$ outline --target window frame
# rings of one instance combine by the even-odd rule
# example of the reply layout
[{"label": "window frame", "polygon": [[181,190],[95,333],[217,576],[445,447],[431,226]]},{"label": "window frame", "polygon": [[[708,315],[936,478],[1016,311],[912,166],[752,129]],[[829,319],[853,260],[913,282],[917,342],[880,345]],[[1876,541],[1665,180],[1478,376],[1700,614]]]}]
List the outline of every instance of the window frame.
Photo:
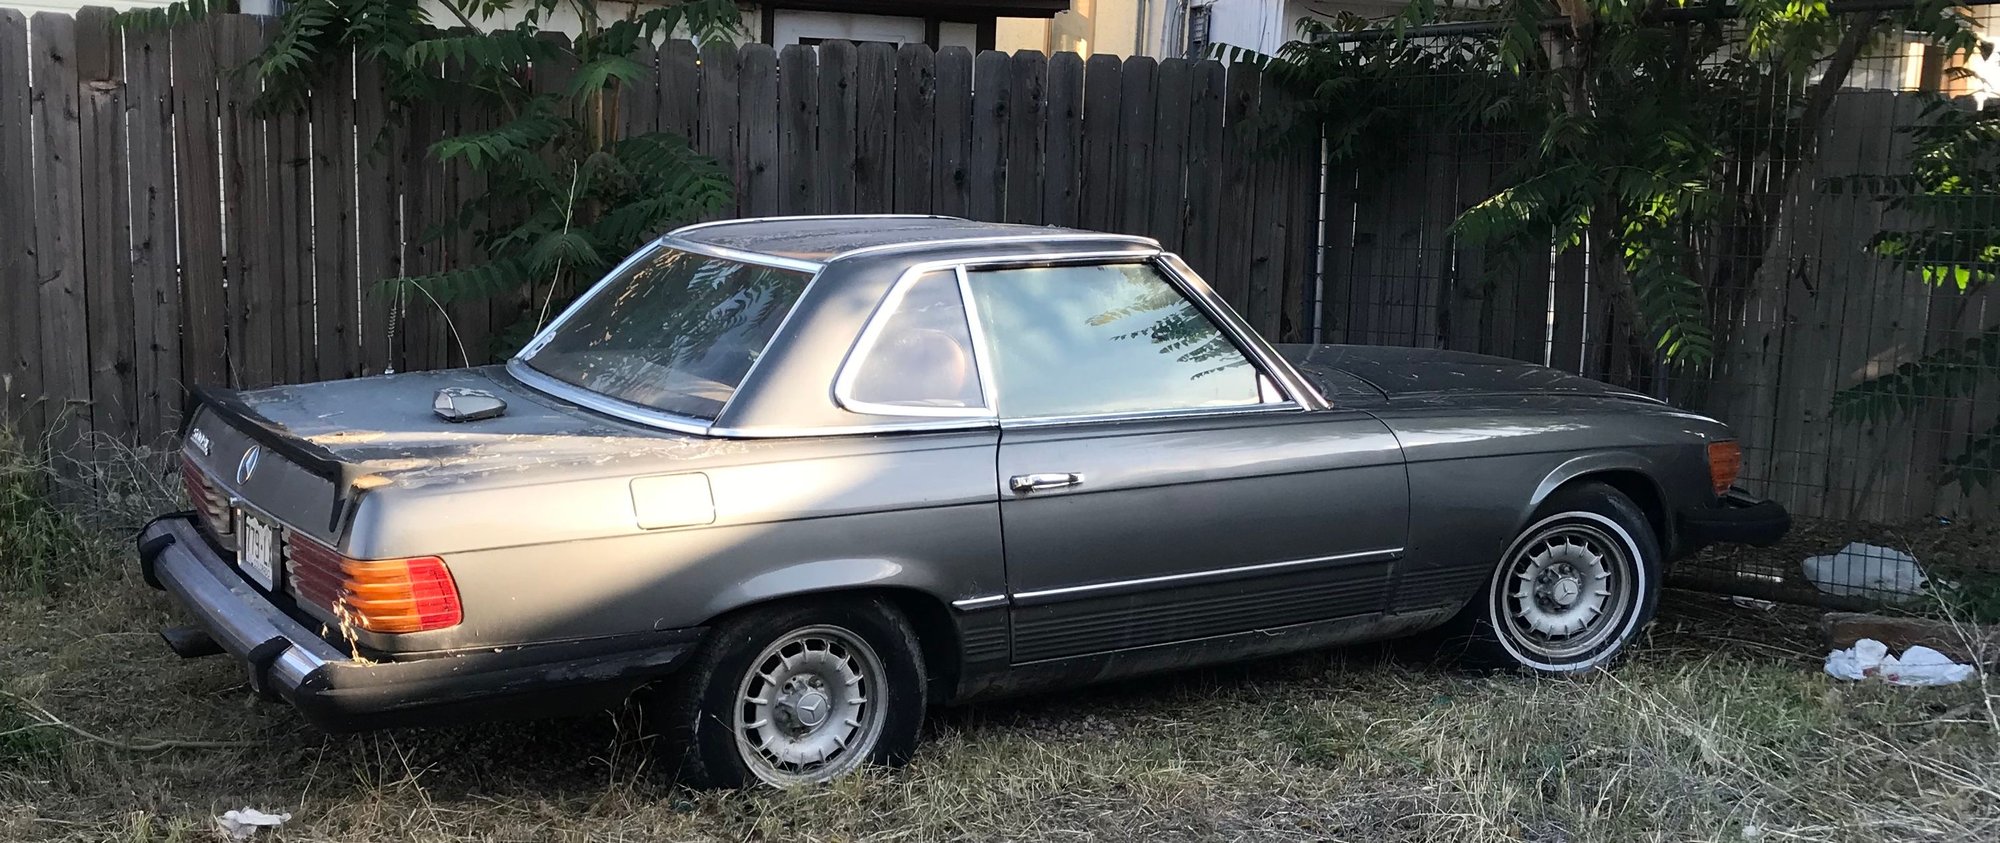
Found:
[{"label": "window frame", "polygon": [[[1224,315],[1216,302],[1198,293],[1165,252],[1123,250],[1046,255],[997,256],[945,259],[918,263],[904,270],[878,304],[837,371],[832,391],[837,405],[849,412],[892,419],[907,419],[913,423],[956,418],[1004,428],[1037,427],[1097,422],[1303,411],[1307,407],[1292,391],[1287,380],[1273,373],[1273,363],[1238,334],[1244,327]],[[1238,405],[1010,418],[998,414],[1001,386],[993,376],[990,349],[970,287],[970,273],[986,270],[1065,266],[1104,266],[1138,264],[1148,265],[1210,321],[1250,364],[1258,384],[1259,400]],[[858,401],[851,393],[865,359],[895,313],[909,287],[928,274],[940,271],[954,271],[972,339],[975,369],[980,379],[984,408],[931,408]],[[896,428],[896,421],[883,423],[883,427]]]},{"label": "window frame", "polygon": [[[922,271],[922,264],[902,274],[877,306],[836,374],[834,396],[839,406],[851,412],[894,417],[995,419],[997,413],[994,390],[983,353],[984,339],[966,282],[966,271],[961,263]],[[853,397],[857,381],[868,360],[911,289],[924,278],[943,272],[950,272],[968,324],[975,373],[979,376],[981,407],[933,407],[866,401]]]},{"label": "window frame", "polygon": [[[737,386],[712,419],[674,413],[592,390],[545,373],[528,364],[528,359],[548,344],[561,327],[630,267],[657,249],[669,249],[757,266],[801,272],[809,275],[798,302],[805,302],[819,282],[825,264],[712,245],[683,239],[677,230],[661,236],[632,252],[589,286],[505,362],[506,372],[531,389],[616,418],[674,432],[705,436],[717,434],[719,420],[726,418],[737,395],[753,383],[762,356],[752,362]],[[765,350],[776,344],[783,336],[799,309],[796,302],[776,326]]]}]

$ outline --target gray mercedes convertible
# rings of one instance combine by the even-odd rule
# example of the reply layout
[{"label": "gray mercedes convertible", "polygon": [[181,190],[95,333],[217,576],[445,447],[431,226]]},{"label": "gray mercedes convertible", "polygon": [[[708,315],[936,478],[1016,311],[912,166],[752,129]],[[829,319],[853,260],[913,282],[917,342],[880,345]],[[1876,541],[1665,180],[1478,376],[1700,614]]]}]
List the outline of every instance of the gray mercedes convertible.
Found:
[{"label": "gray mercedes convertible", "polygon": [[678,754],[684,779],[713,786],[808,783],[911,756],[927,706],[1428,631],[1482,663],[1558,675],[1599,669],[1628,647],[1655,612],[1666,564],[1708,542],[1774,542],[1789,526],[1783,509],[1733,489],[1740,451],[1727,426],[1631,392],[1522,362],[1434,350],[1266,344],[1176,257],[1145,238],[934,217],[877,216],[742,220],[683,227],[632,254],[505,364],[246,391],[200,390],[184,438],[182,470],[193,511],[158,518],[138,538],[143,577],[185,606],[195,623],[162,633],[182,656],[227,653],[245,665],[254,692],[290,703],[318,726],[339,730],[615,709],[636,693]]}]

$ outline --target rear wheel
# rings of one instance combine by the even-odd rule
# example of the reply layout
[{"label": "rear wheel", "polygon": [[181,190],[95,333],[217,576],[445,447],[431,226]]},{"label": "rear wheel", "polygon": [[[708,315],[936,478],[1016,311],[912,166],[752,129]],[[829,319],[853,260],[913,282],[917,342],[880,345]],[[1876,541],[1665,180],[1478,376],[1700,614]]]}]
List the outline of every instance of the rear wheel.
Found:
[{"label": "rear wheel", "polygon": [[916,638],[898,612],[881,601],[870,599],[849,603],[803,602],[752,610],[718,625],[699,656],[668,697],[661,726],[681,753],[681,779],[696,786],[740,787],[761,783],[790,787],[826,781],[868,764],[901,765],[911,756],[923,715],[925,678]]},{"label": "rear wheel", "polygon": [[1583,482],[1557,491],[1509,546],[1480,600],[1468,606],[1454,622],[1466,655],[1477,664],[1524,669],[1550,675],[1576,674],[1613,662],[1651,619],[1656,609],[1662,569],[1658,542],[1645,516],[1631,500],[1611,486]]}]

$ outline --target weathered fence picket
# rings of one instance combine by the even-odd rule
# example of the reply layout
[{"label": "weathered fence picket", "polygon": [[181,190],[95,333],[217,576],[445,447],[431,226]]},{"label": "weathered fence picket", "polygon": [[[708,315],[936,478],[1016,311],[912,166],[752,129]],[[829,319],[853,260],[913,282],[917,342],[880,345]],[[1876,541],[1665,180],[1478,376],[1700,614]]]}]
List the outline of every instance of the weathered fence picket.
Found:
[{"label": "weathered fence picket", "polygon": [[[0,11],[0,223],[11,236],[0,247],[0,373],[8,394],[0,416],[23,435],[68,447],[89,432],[144,444],[176,429],[187,385],[249,387],[493,360],[499,333],[516,319],[538,317],[541,304],[516,297],[438,306],[423,287],[385,287],[384,279],[441,272],[477,259],[469,236],[429,236],[480,188],[480,177],[462,164],[441,165],[426,148],[445,133],[491,126],[497,118],[468,104],[419,103],[395,117],[385,98],[383,68],[367,60],[336,75],[295,114],[257,110],[258,80],[244,69],[271,35],[268,19],[228,14],[165,30],[121,31],[105,9],[75,15]],[[732,176],[737,195],[714,216],[900,212],[949,214],[1034,224],[1082,225],[1204,244],[1190,255],[1196,269],[1217,273],[1240,306],[1251,274],[1263,285],[1260,308],[1303,307],[1314,257],[1276,232],[1310,229],[1313,209],[1275,186],[1313,183],[1319,165],[1308,155],[1268,154],[1239,139],[1221,171],[1227,119],[1246,131],[1256,115],[1255,95],[1224,116],[1221,64],[1102,57],[984,54],[914,45],[702,46],[677,41],[642,50],[637,60],[656,76],[620,87],[617,124],[624,133],[678,133]],[[575,71],[558,60],[535,68],[535,85],[564,88]],[[1230,211],[1211,209],[1228,179],[1237,178]],[[1273,330],[1301,317],[1266,313],[1253,320]],[[1220,243],[1230,243],[1227,266],[1215,260]]]},{"label": "weathered fence picket", "polygon": [[[1614,380],[1629,376],[1632,350],[1609,347],[1616,316],[1584,250],[1511,250],[1460,243],[1451,221],[1494,189],[1516,154],[1505,138],[1413,137],[1396,159],[1361,167],[1324,165],[1312,137],[1280,133],[1290,95],[1251,64],[1002,53],[839,42],[783,48],[671,42],[640,52],[652,75],[618,91],[621,131],[679,134],[733,177],[735,198],[709,216],[916,212],[1147,234],[1180,253],[1258,330],[1274,340],[1363,342],[1467,350],[1539,362]],[[242,70],[271,36],[265,19],[227,14],[168,30],[120,31],[105,10],[31,16],[0,8],[0,232],[0,420],[28,438],[71,449],[89,434],[148,444],[176,429],[188,385],[241,387],[476,363],[502,356],[501,331],[543,307],[519,294],[440,307],[421,290],[382,284],[386,278],[440,272],[480,258],[469,236],[427,237],[481,186],[478,174],[427,155],[434,139],[499,120],[468,105],[420,104],[399,117],[388,107],[382,67],[364,60],[294,114],[255,111],[258,81]],[[1832,392],[1992,325],[1993,294],[1923,296],[1907,276],[1854,251],[1883,221],[1879,203],[1815,187],[1824,179],[1897,167],[1913,101],[1883,93],[1841,96],[1817,160],[1786,187],[1784,269],[1725,308],[1726,339],[1705,371],[1675,373],[1674,395],[1737,425],[1748,446],[1746,474],[1800,513],[1878,517],[1991,507],[1990,494],[1938,487],[1938,469],[1993,417],[1994,389],[1924,412],[1920,435],[1829,418]],[[575,69],[556,60],[535,68],[535,85],[565,87]]]}]

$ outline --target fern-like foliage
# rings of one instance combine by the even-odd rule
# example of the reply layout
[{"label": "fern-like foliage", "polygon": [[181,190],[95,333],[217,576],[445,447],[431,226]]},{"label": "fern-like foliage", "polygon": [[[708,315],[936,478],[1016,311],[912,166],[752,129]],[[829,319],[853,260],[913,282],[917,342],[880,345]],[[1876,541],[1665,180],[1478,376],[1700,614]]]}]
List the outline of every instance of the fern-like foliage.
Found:
[{"label": "fern-like foliage", "polygon": [[[1921,109],[1916,122],[1899,130],[1911,139],[1910,173],[1854,175],[1824,184],[1831,193],[1854,192],[1879,200],[1893,224],[1875,234],[1865,247],[1929,287],[1959,294],[1976,293],[2000,277],[2000,113],[1967,106],[1936,96]],[[1890,422],[1943,400],[1969,397],[1984,384],[2000,382],[2000,325],[1993,325],[1970,338],[1835,393],[1830,404],[1835,417],[1854,422]],[[1948,460],[1940,484],[1990,486],[2000,474],[2000,422],[1994,423]]]},{"label": "fern-like foliage", "polygon": [[1972,436],[1962,450],[1948,459],[1939,479],[1939,485],[1958,485],[1963,490],[1969,492],[1976,487],[1991,488],[2000,476],[2000,421]]},{"label": "fern-like foliage", "polygon": [[[1770,215],[1731,193],[1744,166],[1766,167],[1777,184],[1805,154],[1812,132],[1797,96],[1853,23],[1824,2],[1740,0],[1735,24],[1661,25],[1655,18],[1666,5],[1653,0],[1589,0],[1560,6],[1553,0],[1506,0],[1466,5],[1444,0],[1412,0],[1394,17],[1376,22],[1346,14],[1301,22],[1300,37],[1273,57],[1231,56],[1263,61],[1277,78],[1307,96],[1290,119],[1298,130],[1324,137],[1336,160],[1358,163],[1398,160],[1413,133],[1447,133],[1509,165],[1488,196],[1460,214],[1452,232],[1466,243],[1517,256],[1588,246],[1607,290],[1627,284],[1640,337],[1669,365],[1698,365],[1710,359],[1718,342],[1713,304],[1726,288],[1747,285],[1771,227]],[[1964,11],[1939,0],[1919,0],[1914,9],[1896,12],[1896,24],[1960,53],[1978,48],[1976,32]],[[1498,23],[1498,33],[1464,37],[1412,39],[1416,25],[1474,20]],[[1546,24],[1557,17],[1580,23],[1557,29]]]},{"label": "fern-like foliage", "polygon": [[1912,139],[1910,173],[1882,175],[1864,174],[1829,181],[1825,186],[1832,192],[1852,191],[1873,195],[1899,224],[1876,233],[1867,248],[1932,286],[1965,292],[2000,278],[2000,113],[1966,108],[1946,98],[1934,95],[1921,111],[1916,122],[1899,130]]},{"label": "fern-like foliage", "polygon": [[1832,398],[1832,411],[1838,419],[1864,422],[1884,422],[1918,409],[1935,399],[1967,395],[1984,380],[2000,378],[2000,325],[1956,345],[1930,353],[1918,360],[1902,364],[1891,371],[1837,392]]},{"label": "fern-like foliage", "polygon": [[[250,66],[262,84],[258,107],[268,113],[301,109],[349,58],[381,66],[395,116],[420,103],[470,104],[504,118],[495,126],[452,133],[433,142],[427,153],[442,163],[459,163],[483,176],[484,193],[469,198],[422,237],[430,240],[466,233],[487,259],[425,276],[388,280],[384,286],[415,285],[437,303],[509,295],[534,303],[520,325],[502,327],[502,342],[520,341],[546,313],[558,310],[590,280],[660,231],[709,213],[731,197],[731,184],[714,162],[693,152],[684,139],[661,134],[619,137],[618,94],[624,85],[644,84],[651,71],[632,58],[639,48],[669,38],[715,39],[737,34],[742,12],[732,0],[657,0],[641,5],[565,0],[291,0],[278,20],[274,36]],[[122,20],[131,27],[177,25],[227,9],[215,0],[187,0],[164,9],[129,13]],[[558,15],[581,19],[582,31],[571,40],[544,29]],[[563,85],[535,84],[537,70],[559,70]]]}]

